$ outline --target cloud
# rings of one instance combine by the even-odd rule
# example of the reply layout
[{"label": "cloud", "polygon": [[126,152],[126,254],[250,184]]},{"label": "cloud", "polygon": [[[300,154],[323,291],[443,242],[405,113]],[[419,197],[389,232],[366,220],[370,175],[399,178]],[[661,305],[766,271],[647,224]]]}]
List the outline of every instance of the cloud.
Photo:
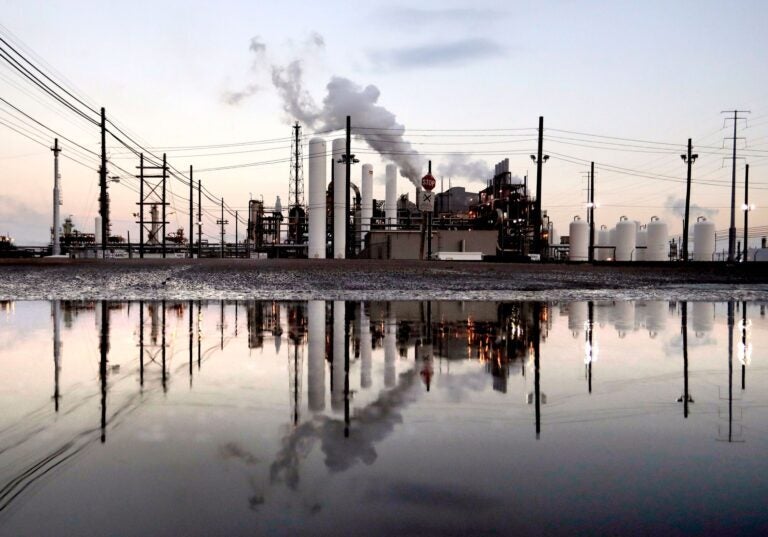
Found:
[{"label": "cloud", "polygon": [[483,38],[470,38],[446,43],[372,51],[368,53],[368,57],[377,68],[394,69],[406,69],[458,64],[503,56],[505,52],[504,47],[494,41]]},{"label": "cloud", "polygon": [[52,213],[45,213],[16,198],[5,195],[0,195],[0,234],[10,234],[15,240],[16,244],[25,245],[44,244],[48,239],[40,241],[40,237],[48,237],[52,220]]},{"label": "cloud", "polygon": [[423,27],[430,24],[434,25],[459,24],[464,27],[468,24],[487,24],[502,20],[508,16],[507,12],[497,10],[477,8],[457,8],[435,9],[425,9],[405,7],[391,7],[380,10],[377,15],[382,21],[399,25],[416,26]]}]

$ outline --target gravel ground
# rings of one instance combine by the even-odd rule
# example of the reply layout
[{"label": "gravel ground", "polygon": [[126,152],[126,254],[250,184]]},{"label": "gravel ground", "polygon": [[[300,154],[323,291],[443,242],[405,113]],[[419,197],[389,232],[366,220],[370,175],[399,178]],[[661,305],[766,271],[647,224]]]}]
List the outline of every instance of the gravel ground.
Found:
[{"label": "gravel ground", "polygon": [[596,299],[768,300],[768,266],[756,263],[732,267],[721,264],[608,265],[524,264],[359,260],[218,260],[87,260],[44,259],[40,260],[0,260],[0,300],[25,299],[108,299],[112,300],[153,299],[265,299],[296,300],[313,299],[398,300],[421,299],[471,300],[573,300]]}]

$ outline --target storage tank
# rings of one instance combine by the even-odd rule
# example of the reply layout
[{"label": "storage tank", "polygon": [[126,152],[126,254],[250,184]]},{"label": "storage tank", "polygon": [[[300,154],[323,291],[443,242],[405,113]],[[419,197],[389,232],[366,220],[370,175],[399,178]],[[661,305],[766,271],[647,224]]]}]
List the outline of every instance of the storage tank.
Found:
[{"label": "storage tank", "polygon": [[[627,332],[632,332],[635,328],[635,306],[634,302],[628,301],[621,301],[616,303],[614,313],[614,326],[617,331],[620,338],[624,338]],[[634,226],[634,223],[630,222],[629,223]]]},{"label": "storage tank", "polygon": [[397,223],[397,178],[398,170],[396,165],[392,164],[387,164],[385,171],[386,180],[385,189],[385,218],[388,229],[396,229]]},{"label": "storage tank", "polygon": [[346,140],[342,138],[333,139],[332,146],[332,164],[334,172],[333,181],[333,206],[334,210],[333,225],[333,252],[334,258],[341,259],[345,258],[346,248],[346,227],[347,223],[346,204],[346,168],[345,164],[339,162],[346,151]]},{"label": "storage tank", "polygon": [[[314,138],[309,141],[308,156],[308,180],[309,200],[308,207],[309,211],[308,232],[309,236],[308,253],[309,258],[325,259],[326,255],[326,183],[327,169],[326,142],[320,138]],[[256,221],[252,215],[252,223]]]},{"label": "storage tank", "polygon": [[651,261],[669,261],[668,248],[669,239],[668,234],[667,224],[654,215],[647,226],[647,241],[646,260]]},{"label": "storage tank", "polygon": [[697,338],[702,337],[713,330],[715,314],[715,305],[711,302],[692,302],[691,317],[692,327]]},{"label": "storage tank", "polygon": [[574,337],[577,337],[585,328],[585,324],[588,320],[588,303],[585,301],[578,301],[576,302],[571,302],[568,306],[568,327]]},{"label": "storage tank", "polygon": [[664,301],[650,301],[645,304],[645,310],[646,317],[645,326],[647,329],[651,338],[655,338],[659,333],[665,330],[668,313],[668,302]]},{"label": "storage tank", "polygon": [[617,243],[617,231],[615,227],[609,229],[609,236],[608,245],[609,247],[607,260],[611,260],[615,261],[616,255],[615,250]]},{"label": "storage tank", "polygon": [[714,259],[715,247],[715,226],[714,222],[707,221],[706,217],[700,216],[695,223],[693,232],[694,236],[694,240],[693,261],[711,261]]},{"label": "storage tank", "polygon": [[102,216],[95,216],[95,245],[102,245]]},{"label": "storage tank", "polygon": [[569,226],[569,241],[570,245],[569,252],[569,261],[588,261],[589,237],[589,224],[576,216]]},{"label": "storage tank", "polygon": [[595,259],[598,261],[605,261],[609,258],[611,254],[609,249],[605,248],[610,245],[610,232],[606,226],[602,225],[597,233],[596,244],[601,247],[596,250],[595,255]]},{"label": "storage tank", "polygon": [[636,222],[628,220],[626,216],[622,216],[616,227],[616,261],[632,261],[634,258],[636,234]]},{"label": "storage tank", "polygon": [[645,261],[647,258],[647,242],[648,236],[646,226],[642,225],[638,230],[636,234],[636,252],[634,257],[636,261]]}]

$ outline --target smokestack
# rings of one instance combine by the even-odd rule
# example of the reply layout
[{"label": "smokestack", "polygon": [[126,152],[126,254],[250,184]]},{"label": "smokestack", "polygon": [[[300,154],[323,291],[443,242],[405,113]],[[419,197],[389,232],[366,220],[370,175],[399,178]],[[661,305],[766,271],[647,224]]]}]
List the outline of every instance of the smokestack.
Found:
[{"label": "smokestack", "polygon": [[361,189],[361,206],[360,239],[361,249],[370,227],[373,210],[373,195],[372,191],[373,185],[373,168],[371,164],[365,164],[362,166]]},{"label": "smokestack", "polygon": [[388,164],[386,168],[385,205],[385,216],[387,226],[391,226],[390,229],[396,229],[398,223],[397,220],[397,166],[393,164]]},{"label": "smokestack", "polygon": [[326,310],[324,301],[308,301],[308,308],[308,393],[308,406],[310,411],[319,412],[325,410],[325,354],[326,332]]},{"label": "smokestack", "polygon": [[308,258],[326,259],[326,172],[327,165],[326,142],[319,138],[312,138],[309,143],[309,163],[308,167],[309,179],[309,227],[308,231],[309,235]]},{"label": "smokestack", "polygon": [[332,165],[334,170],[333,191],[334,206],[333,229],[333,250],[334,258],[341,259],[345,259],[346,247],[346,226],[348,218],[346,204],[346,172],[345,165],[339,162],[346,151],[346,140],[342,138],[333,139],[332,146]]}]

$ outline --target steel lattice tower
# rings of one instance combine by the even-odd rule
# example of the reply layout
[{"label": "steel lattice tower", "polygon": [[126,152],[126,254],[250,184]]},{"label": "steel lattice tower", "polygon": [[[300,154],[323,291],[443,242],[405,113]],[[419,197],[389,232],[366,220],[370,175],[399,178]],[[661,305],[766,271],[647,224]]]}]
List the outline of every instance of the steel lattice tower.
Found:
[{"label": "steel lattice tower", "polygon": [[291,147],[291,158],[292,160],[289,177],[289,207],[303,207],[304,203],[304,188],[303,165],[301,142],[301,126],[297,121],[293,127],[293,135]]}]

